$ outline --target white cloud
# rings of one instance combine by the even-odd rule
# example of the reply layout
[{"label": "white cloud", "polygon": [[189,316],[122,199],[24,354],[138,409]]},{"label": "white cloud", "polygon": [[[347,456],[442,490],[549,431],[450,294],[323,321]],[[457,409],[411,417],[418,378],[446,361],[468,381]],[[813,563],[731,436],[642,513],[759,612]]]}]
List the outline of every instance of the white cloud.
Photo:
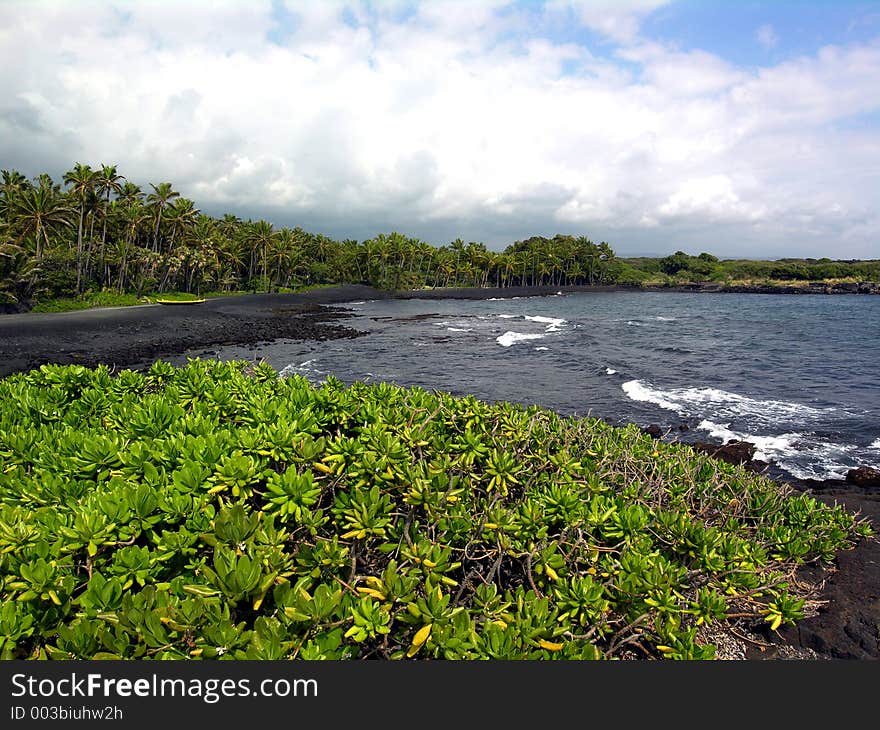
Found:
[{"label": "white cloud", "polygon": [[761,26],[756,30],[755,35],[756,39],[764,48],[769,49],[776,47],[779,41],[779,38],[772,25],[766,24]]},{"label": "white cloud", "polygon": [[584,25],[618,42],[630,42],[637,36],[642,20],[653,11],[671,2],[671,0],[553,0],[550,7],[570,9],[574,11]]},{"label": "white cloud", "polygon": [[[6,3],[8,23],[0,32],[0,112],[0,167],[61,173],[75,162],[112,163],[137,183],[168,181],[201,206],[246,216],[269,216],[280,225],[323,225],[332,235],[364,237],[392,227],[442,243],[459,236],[496,245],[529,235],[566,229],[609,240],[618,250],[692,240],[701,251],[714,244],[765,255],[840,242],[834,253],[853,256],[874,255],[880,151],[876,126],[848,125],[848,120],[877,111],[876,79],[880,76],[880,43],[835,47],[757,71],[738,68],[705,50],[682,51],[620,31],[616,55],[606,59],[526,25],[536,18],[505,2],[424,4],[411,13],[399,7],[288,2],[296,20],[280,44],[266,42],[274,26],[269,2],[247,7],[231,1],[207,5],[96,3],[84,14],[62,3]],[[610,3],[580,3],[579,16],[596,28],[615,14]],[[645,1],[612,5],[635,23],[660,2]],[[343,7],[361,23],[342,22]]]}]

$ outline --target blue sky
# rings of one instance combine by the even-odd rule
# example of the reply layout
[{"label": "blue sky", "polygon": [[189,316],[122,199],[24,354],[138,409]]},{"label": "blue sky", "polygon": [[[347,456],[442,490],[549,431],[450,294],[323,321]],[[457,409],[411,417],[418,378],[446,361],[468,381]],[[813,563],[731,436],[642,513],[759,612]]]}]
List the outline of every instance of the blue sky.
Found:
[{"label": "blue sky", "polygon": [[179,3],[163,0],[3,0],[0,33],[0,165],[32,176],[46,170],[58,178],[76,162],[117,164],[122,173],[142,186],[166,180],[208,213],[239,215],[357,240],[394,229],[439,245],[460,237],[498,248],[528,235],[570,233],[608,241],[620,254],[665,254],[680,249],[726,256],[880,257],[880,4],[860,1],[726,2],[719,0],[376,1],[216,0]]}]

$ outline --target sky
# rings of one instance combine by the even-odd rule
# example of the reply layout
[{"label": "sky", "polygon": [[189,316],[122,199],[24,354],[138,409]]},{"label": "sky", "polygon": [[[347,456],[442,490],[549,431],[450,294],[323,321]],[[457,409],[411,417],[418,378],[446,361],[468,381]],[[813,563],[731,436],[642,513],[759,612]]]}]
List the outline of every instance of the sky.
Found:
[{"label": "sky", "polygon": [[17,169],[29,177],[48,171],[57,181],[75,164],[115,164],[126,178],[142,186],[167,181],[202,210],[359,240],[395,230],[439,246],[458,238],[483,242],[494,251],[533,235],[575,234],[610,243],[619,255],[665,255],[678,250],[729,257],[772,258],[791,256],[880,259],[880,2],[851,0],[545,0],[312,1],[0,0],[0,169]]}]

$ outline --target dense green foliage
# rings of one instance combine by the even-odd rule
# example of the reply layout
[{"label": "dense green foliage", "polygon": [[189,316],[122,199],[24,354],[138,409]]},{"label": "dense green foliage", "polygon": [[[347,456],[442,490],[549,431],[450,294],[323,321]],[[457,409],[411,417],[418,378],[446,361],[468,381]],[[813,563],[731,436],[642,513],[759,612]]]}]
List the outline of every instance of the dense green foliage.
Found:
[{"label": "dense green foliage", "polygon": [[776,626],[802,617],[805,593],[792,574],[804,561],[827,561],[870,530],[845,512],[680,446],[654,442],[634,427],[617,429],[595,419],[567,419],[546,410],[380,384],[347,386],[332,378],[318,388],[299,377],[281,378],[268,366],[194,360],[182,369],[158,361],[145,373],[53,365],[0,380],[0,655],[5,658],[467,658],[710,658],[714,651],[700,631],[740,621]]},{"label": "dense green foliage", "polygon": [[842,280],[880,282],[880,260],[858,261],[833,261],[829,258],[813,259],[798,259],[790,258],[768,261],[733,259],[721,260],[706,252],[694,256],[678,251],[672,255],[660,258],[631,258],[619,260],[618,266],[633,282],[668,284],[696,282],[718,282],[722,283],[741,282],[821,282]]},{"label": "dense green foliage", "polygon": [[552,239],[537,237],[515,243],[502,253],[489,251],[483,243],[456,241],[440,248],[398,233],[382,234],[365,241],[338,241],[297,228],[276,228],[266,220],[244,221],[228,213],[220,219],[200,213],[193,201],[182,197],[169,183],[151,184],[148,195],[118,174],[115,166],[102,166],[99,171],[78,163],[64,178],[65,190],[45,174],[30,182],[20,172],[3,170],[0,185],[0,303],[75,297],[108,290],[137,298],[147,293],[174,290],[186,292],[297,289],[319,285],[361,283],[392,290],[444,286],[499,286],[611,282],[614,274],[614,253],[606,243],[595,244],[585,237],[557,236]]}]

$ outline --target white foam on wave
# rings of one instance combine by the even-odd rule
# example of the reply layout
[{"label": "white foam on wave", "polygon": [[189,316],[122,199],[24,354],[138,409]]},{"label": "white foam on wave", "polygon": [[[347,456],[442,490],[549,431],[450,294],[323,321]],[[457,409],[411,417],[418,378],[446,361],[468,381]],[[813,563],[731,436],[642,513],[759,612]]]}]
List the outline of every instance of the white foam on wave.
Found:
[{"label": "white foam on wave", "polygon": [[617,374],[618,371],[614,369],[607,367],[606,366],[605,373],[608,375],[612,375]]},{"label": "white foam on wave", "polygon": [[560,327],[566,323],[565,319],[540,316],[531,316],[527,315],[523,318],[527,320],[547,325],[546,330],[548,332],[552,332],[559,331]]},{"label": "white foam on wave", "polygon": [[632,320],[627,320],[625,325],[632,326],[644,326],[640,322]]},{"label": "white foam on wave", "polygon": [[469,328],[465,328],[447,327],[447,331],[454,332],[469,332],[473,331],[473,330]]},{"label": "white foam on wave", "polygon": [[[542,338],[551,333],[559,332],[562,326],[566,324],[566,320],[562,319],[536,315],[522,315],[523,320],[545,325],[544,333],[522,333],[508,330],[503,334],[496,338],[496,342],[503,347],[508,347],[517,342]],[[506,319],[514,319],[519,317],[519,315],[502,314],[498,317]]]},{"label": "white foam on wave", "polygon": [[871,449],[880,450],[880,437],[870,444],[869,448]]},{"label": "white foam on wave", "polygon": [[726,425],[717,424],[708,420],[702,420],[696,428],[709,432],[710,436],[720,439],[725,443],[732,441],[746,441],[756,446],[755,459],[765,461],[778,460],[782,457],[796,453],[798,450],[795,445],[805,436],[800,433],[789,433],[773,436],[761,436],[732,430]]},{"label": "white foam on wave", "polygon": [[817,417],[837,410],[833,408],[820,409],[797,403],[772,400],[760,400],[714,388],[684,388],[665,390],[653,388],[641,380],[632,380],[621,385],[622,389],[633,400],[653,403],[665,409],[676,411],[683,415],[702,415],[708,408],[725,417],[744,416],[758,416],[771,419]]},{"label": "white foam on wave", "polygon": [[288,377],[292,375],[299,375],[312,382],[320,381],[320,378],[314,377],[327,374],[317,368],[313,367],[313,363],[317,362],[317,358],[313,358],[304,361],[298,364],[290,363],[279,371],[279,377]]},{"label": "white foam on wave", "polygon": [[749,442],[757,447],[753,458],[768,462],[772,461],[798,479],[844,479],[852,464],[851,452],[856,450],[856,446],[815,439],[810,433],[787,433],[770,436],[764,436],[736,431],[727,427],[704,419],[697,428],[726,443],[733,440]]},{"label": "white foam on wave", "polygon": [[655,390],[648,387],[638,380],[633,380],[622,383],[621,388],[630,399],[641,402],[649,402],[669,410],[678,411],[679,407],[677,403],[667,399],[662,395],[663,391]]},{"label": "white foam on wave", "polygon": [[661,316],[656,316],[651,319],[653,319],[659,321],[675,321],[677,317]]},{"label": "white foam on wave", "polygon": [[519,342],[524,341],[544,338],[546,334],[533,334],[521,333],[513,331],[508,331],[496,338],[496,342],[503,347],[508,347]]},{"label": "white foam on wave", "polygon": [[535,351],[547,351],[550,349],[549,348],[544,346],[540,346],[538,347],[534,347]]},{"label": "white foam on wave", "polygon": [[[643,381],[631,380],[621,385],[627,396],[633,400],[651,403],[688,417],[697,417],[701,419],[697,428],[726,443],[733,440],[750,442],[756,446],[755,458],[764,461],[772,461],[795,477],[805,479],[843,479],[853,463],[855,445],[837,443],[820,439],[812,430],[802,429],[805,422],[821,423],[834,408],[817,408],[801,404],[774,400],[759,400],[713,388],[687,388],[664,390],[652,387]],[[748,424],[738,430],[730,427],[733,420]]]}]

